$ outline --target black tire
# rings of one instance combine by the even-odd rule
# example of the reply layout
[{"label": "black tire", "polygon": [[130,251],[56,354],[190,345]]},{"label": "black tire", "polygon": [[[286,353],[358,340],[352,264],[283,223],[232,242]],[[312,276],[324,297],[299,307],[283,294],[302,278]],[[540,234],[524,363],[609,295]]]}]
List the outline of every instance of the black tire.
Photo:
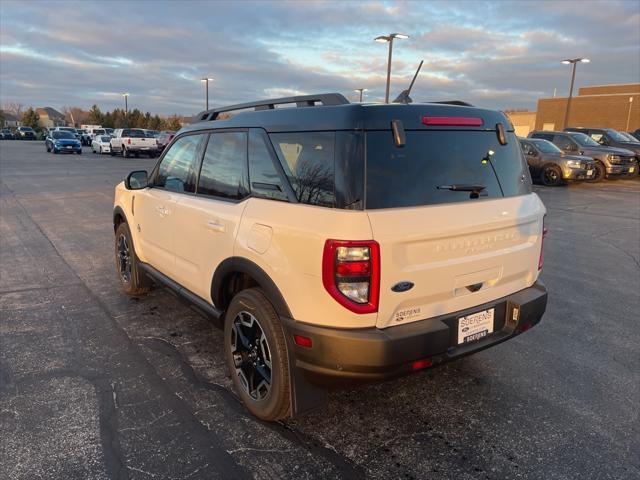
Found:
[{"label": "black tire", "polygon": [[51,152],[51,148],[47,146],[46,149],[46,150],[49,154]]},{"label": "black tire", "polygon": [[590,183],[600,182],[606,178],[606,168],[604,164],[600,161],[599,160],[595,162],[595,164],[594,173],[592,178],[588,180],[586,180]]},{"label": "black tire", "polygon": [[129,153],[126,147],[123,144],[122,148],[122,152],[123,158],[129,158]]},{"label": "black tire", "polygon": [[556,165],[545,165],[542,170],[540,177],[541,183],[546,186],[557,186],[563,184],[562,172],[560,168]]},{"label": "black tire", "polygon": [[140,275],[137,264],[138,260],[134,249],[129,228],[126,222],[121,222],[116,230],[115,237],[115,256],[116,268],[120,282],[126,293],[132,296],[138,296],[146,294],[150,288],[141,286]]},{"label": "black tire", "polygon": [[224,330],[224,346],[225,356],[235,389],[247,409],[255,416],[266,421],[274,421],[286,418],[290,415],[290,382],[289,365],[283,329],[276,311],[260,288],[250,288],[242,291],[234,296],[225,315]]},{"label": "black tire", "polygon": [[101,147],[100,145],[99,150],[98,152],[101,157],[103,153],[102,149],[102,145]]},{"label": "black tire", "polygon": [[79,151],[75,153],[79,154],[78,155],[82,154],[82,151]]},{"label": "black tire", "polygon": [[109,154],[111,157],[115,156],[115,153],[113,147],[111,147],[110,150]]}]

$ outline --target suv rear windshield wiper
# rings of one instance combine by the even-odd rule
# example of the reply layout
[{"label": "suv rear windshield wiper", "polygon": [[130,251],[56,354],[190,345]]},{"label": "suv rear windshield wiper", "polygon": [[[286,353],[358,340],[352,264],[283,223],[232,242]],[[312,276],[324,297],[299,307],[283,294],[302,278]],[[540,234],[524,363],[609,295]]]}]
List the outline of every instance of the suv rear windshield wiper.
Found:
[{"label": "suv rear windshield wiper", "polygon": [[477,184],[451,184],[449,185],[444,185],[436,186],[437,189],[441,190],[460,191],[471,192],[470,198],[478,198],[481,194],[486,188],[486,186]]}]

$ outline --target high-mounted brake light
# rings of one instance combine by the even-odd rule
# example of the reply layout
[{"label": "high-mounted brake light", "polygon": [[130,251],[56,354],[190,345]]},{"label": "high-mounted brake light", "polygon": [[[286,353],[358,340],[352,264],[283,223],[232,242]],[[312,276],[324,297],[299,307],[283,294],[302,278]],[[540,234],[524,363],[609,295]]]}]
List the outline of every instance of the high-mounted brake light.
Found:
[{"label": "high-mounted brake light", "polygon": [[483,126],[483,119],[476,117],[446,117],[422,116],[422,124],[430,126]]},{"label": "high-mounted brake light", "polygon": [[377,312],[378,307],[380,280],[380,255],[378,242],[372,241],[355,241],[327,240],[324,246],[322,272],[323,284],[328,293],[339,303],[351,311],[360,314]]},{"label": "high-mounted brake light", "polygon": [[544,261],[544,240],[548,232],[548,231],[545,224],[546,222],[546,214],[543,218],[543,224],[542,235],[540,252],[538,266],[538,272],[542,269]]}]

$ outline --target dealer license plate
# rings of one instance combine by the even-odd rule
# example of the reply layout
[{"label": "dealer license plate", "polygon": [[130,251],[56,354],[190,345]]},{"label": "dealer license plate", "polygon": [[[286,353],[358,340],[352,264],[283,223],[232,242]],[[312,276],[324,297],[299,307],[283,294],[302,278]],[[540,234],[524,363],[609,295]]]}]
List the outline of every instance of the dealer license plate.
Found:
[{"label": "dealer license plate", "polygon": [[630,167],[629,169],[629,173],[633,173],[635,171],[635,167]]},{"label": "dealer license plate", "polygon": [[74,147],[70,146],[66,146],[67,149],[71,149]]},{"label": "dealer license plate", "polygon": [[593,174],[593,170],[587,170],[586,174],[587,176],[591,176]]},{"label": "dealer license plate", "polygon": [[478,340],[493,332],[494,324],[494,316],[495,308],[489,309],[459,318],[458,323],[458,345]]}]

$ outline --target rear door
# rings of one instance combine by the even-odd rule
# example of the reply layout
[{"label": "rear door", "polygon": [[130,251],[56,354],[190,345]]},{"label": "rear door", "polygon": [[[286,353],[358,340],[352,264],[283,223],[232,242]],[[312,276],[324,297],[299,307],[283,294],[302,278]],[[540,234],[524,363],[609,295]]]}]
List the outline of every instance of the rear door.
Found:
[{"label": "rear door", "polygon": [[[517,139],[513,133],[507,132],[507,145],[500,145],[495,131],[407,131],[405,147],[396,147],[390,131],[367,132],[366,206],[375,240],[380,244],[381,268],[380,300],[377,327],[382,328],[450,313],[492,301],[530,286],[537,279],[544,208],[537,196],[530,191],[530,178]],[[450,185],[466,185],[484,186],[479,198],[468,191],[451,191]],[[398,293],[392,288],[402,282],[412,282],[413,288]]]}]

